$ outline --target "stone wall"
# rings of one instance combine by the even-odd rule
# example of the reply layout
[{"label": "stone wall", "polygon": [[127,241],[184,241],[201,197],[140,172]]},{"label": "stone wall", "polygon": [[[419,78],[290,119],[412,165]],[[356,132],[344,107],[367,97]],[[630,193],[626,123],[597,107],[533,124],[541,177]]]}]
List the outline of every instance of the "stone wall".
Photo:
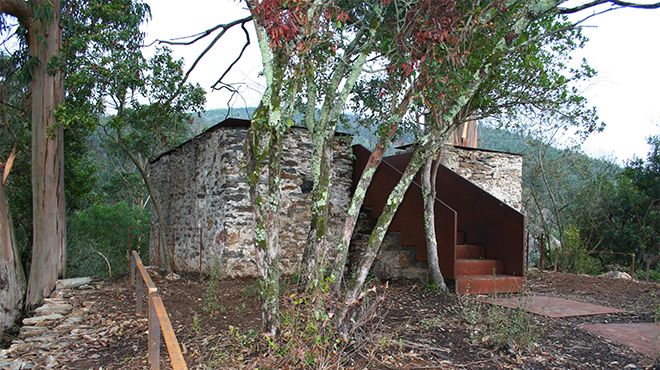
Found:
[{"label": "stone wall", "polygon": [[[152,220],[150,255],[152,261],[158,260],[158,243],[164,243],[173,256],[176,271],[210,273],[216,265],[228,277],[256,276],[253,241],[254,235],[253,215],[248,196],[248,186],[244,168],[244,147],[247,131],[246,126],[221,124],[151,162],[151,176],[157,195],[160,200],[166,225],[165,240],[160,240],[154,212]],[[309,229],[312,180],[309,167],[312,150],[308,130],[294,127],[286,136],[282,170],[281,262],[284,273],[294,272],[301,258]],[[519,211],[521,198],[522,156],[512,154],[462,148],[446,145],[442,159],[445,165]],[[332,213],[329,236],[338,239],[350,196],[352,176],[352,151],[347,137],[337,137],[333,183],[330,196]]]},{"label": "stone wall", "polygon": [[450,145],[446,145],[443,150],[441,160],[443,165],[457,173],[518,211],[522,210],[522,155],[485,150],[457,147]]},{"label": "stone wall", "polygon": [[[247,131],[246,127],[217,127],[195,138],[151,163],[152,180],[162,205],[166,227],[166,245],[173,253],[176,270],[209,273],[215,265],[220,267],[225,275],[231,277],[255,276],[256,270],[253,252],[254,224],[248,194],[248,186],[244,168],[244,147]],[[283,163],[281,207],[282,211],[280,243],[282,248],[281,262],[284,273],[292,273],[300,260],[310,225],[310,206],[312,181],[309,165],[312,150],[308,130],[294,127],[286,136]],[[338,137],[335,153],[335,162],[331,192],[331,212],[336,223],[329,225],[331,235],[339,237],[340,224],[350,199],[352,167],[352,154],[349,143],[342,137]],[[158,242],[157,223],[154,214],[152,221],[150,256],[153,261],[157,260]]]}]

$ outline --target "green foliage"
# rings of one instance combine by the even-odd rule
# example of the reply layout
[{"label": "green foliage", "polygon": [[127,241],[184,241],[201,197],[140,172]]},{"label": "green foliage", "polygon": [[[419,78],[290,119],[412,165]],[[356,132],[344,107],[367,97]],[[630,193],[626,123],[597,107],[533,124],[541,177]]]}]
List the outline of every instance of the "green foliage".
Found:
[{"label": "green foliage", "polygon": [[540,331],[531,314],[527,313],[521,308],[512,309],[501,307],[494,305],[490,305],[486,312],[484,320],[488,330],[486,339],[496,347],[509,349],[515,352],[519,352],[528,349],[537,342],[540,336]]},{"label": "green foliage", "polygon": [[655,268],[651,268],[648,272],[645,270],[643,265],[638,265],[636,270],[635,277],[640,280],[646,280],[658,283],[660,283],[660,267],[656,266]]},{"label": "green foliage", "polygon": [[562,271],[583,274],[589,274],[594,275],[602,272],[602,267],[599,260],[589,255],[588,251],[581,238],[579,229],[572,225],[565,230],[565,235],[566,241],[562,246],[552,251],[551,255],[551,259],[557,261],[558,269]]},{"label": "green foliage", "polygon": [[541,332],[532,315],[526,312],[521,308],[513,309],[502,307],[496,305],[486,304],[470,300],[464,300],[460,302],[459,316],[471,327],[472,338],[482,343],[487,343],[498,349],[507,349],[517,353],[528,349],[536,343],[540,339]]},{"label": "green foliage", "polygon": [[[600,197],[589,197],[585,194],[594,189],[580,189],[576,195],[577,207],[583,211],[574,221],[582,233],[590,236],[588,242],[599,250],[637,254],[637,262],[650,262],[652,268],[657,268],[660,263],[657,257],[660,253],[660,198],[660,137],[656,136],[649,139],[651,149],[646,160],[636,159],[628,163],[623,171],[614,176],[598,178],[594,186],[600,190]],[[628,266],[630,262],[630,256],[620,256],[603,254],[601,258],[604,263],[613,263]]]},{"label": "green foliage", "polygon": [[124,201],[113,205],[94,205],[82,211],[75,212],[69,220],[69,255],[67,269],[69,276],[94,276],[102,278],[109,278],[109,270],[103,256],[109,260],[113,276],[127,272],[128,268],[128,262],[129,240],[130,240],[130,248],[137,250],[146,264],[148,260],[148,251],[150,214],[143,209],[128,206]]}]

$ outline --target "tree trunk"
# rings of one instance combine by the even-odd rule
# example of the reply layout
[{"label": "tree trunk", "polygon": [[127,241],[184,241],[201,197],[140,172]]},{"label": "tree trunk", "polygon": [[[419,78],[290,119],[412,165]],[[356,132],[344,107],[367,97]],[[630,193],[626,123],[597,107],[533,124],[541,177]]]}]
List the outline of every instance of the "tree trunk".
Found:
[{"label": "tree trunk", "polygon": [[[257,271],[261,279],[260,286],[262,325],[263,330],[270,335],[277,335],[279,328],[280,269],[279,262],[279,211],[281,158],[283,147],[283,137],[276,129],[266,128],[269,132],[265,133],[262,125],[255,121],[250,130],[248,141],[248,175],[250,179],[250,196],[254,209],[255,231],[255,248]],[[266,174],[266,185],[261,180],[263,169],[267,169]]]},{"label": "tree trunk", "polygon": [[165,269],[168,273],[173,271],[174,259],[173,261],[174,256],[169,254],[170,252],[167,247],[165,228],[166,228],[165,221],[163,217],[162,208],[159,196],[156,195],[155,191],[148,175],[147,170],[138,166],[139,171],[148,193],[152,201],[158,224],[159,232],[159,245],[157,246],[159,249],[160,261],[158,261],[161,267]]},{"label": "tree trunk", "polygon": [[385,152],[385,146],[379,143],[371,154],[359,180],[353,195],[347,211],[347,215],[343,226],[341,238],[337,247],[338,257],[333,270],[333,274],[335,277],[335,284],[334,289],[335,293],[339,293],[342,286],[343,277],[348,256],[349,248],[355,226],[357,222],[360,210],[364,201],[369,186]]},{"label": "tree trunk", "polygon": [[348,312],[352,306],[358,302],[359,295],[368,274],[380,248],[383,239],[405,194],[416,175],[422,167],[425,162],[427,155],[427,149],[424,145],[420,145],[414,152],[409,163],[404,172],[400,180],[390,194],[385,207],[382,212],[371,235],[366,249],[359,265],[353,275],[350,282],[347,283],[347,288],[342,300],[339,314],[337,315],[337,319],[340,326],[344,326]]},{"label": "tree trunk", "polygon": [[166,227],[161,205],[160,198],[156,193],[150,180],[147,167],[148,163],[142,163],[122,142],[119,136],[113,139],[129,158],[138,170],[149,195],[152,201],[158,224],[158,249],[160,260],[156,262],[168,273],[173,271],[173,257],[170,253],[167,247],[167,241],[165,231]]},{"label": "tree trunk", "polygon": [[50,70],[49,65],[52,59],[58,57],[62,42],[62,31],[60,27],[60,0],[36,1],[34,7],[50,7],[50,15],[43,14],[37,19],[33,19],[29,31],[29,43],[30,55],[35,61],[32,71],[31,91],[32,111],[32,178],[33,200],[33,250],[26,302],[29,307],[37,305],[52,292],[57,278],[65,275],[66,257],[66,222],[64,196],[63,157],[63,127],[57,124],[55,117],[55,109],[63,100],[63,80],[60,70]]},{"label": "tree trunk", "polygon": [[435,212],[436,182],[437,174],[440,163],[440,154],[434,164],[432,157],[428,158],[422,173],[422,189],[424,204],[424,221],[426,244],[428,267],[430,282],[442,291],[447,291],[447,287],[439,266],[439,260],[437,250],[437,242],[435,226]]},{"label": "tree trunk", "polygon": [[25,294],[26,283],[15,240],[13,226],[8,204],[5,194],[1,177],[0,180],[0,251],[2,254],[0,261],[0,340],[6,329],[10,328],[18,317],[22,307]]},{"label": "tree trunk", "polygon": [[312,192],[311,219],[310,229],[304,251],[302,260],[301,271],[301,282],[303,286],[315,285],[315,282],[320,278],[321,268],[325,263],[327,256],[327,229],[329,213],[329,195],[331,183],[331,163],[333,156],[333,138],[324,138],[318,140],[314,143],[313,156],[312,161],[314,162],[316,157],[320,159],[319,163],[312,165],[312,173],[314,185]]}]

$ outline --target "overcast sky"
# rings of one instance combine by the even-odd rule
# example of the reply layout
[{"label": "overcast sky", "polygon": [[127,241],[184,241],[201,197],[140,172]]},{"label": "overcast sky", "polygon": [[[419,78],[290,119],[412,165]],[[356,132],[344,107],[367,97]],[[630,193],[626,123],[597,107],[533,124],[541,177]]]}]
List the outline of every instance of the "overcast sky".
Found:
[{"label": "overcast sky", "polygon": [[[615,158],[621,163],[635,156],[645,157],[647,152],[646,137],[660,133],[660,10],[644,10],[622,9],[594,17],[587,21],[584,32],[591,41],[575,57],[586,58],[599,75],[583,91],[589,102],[597,108],[601,119],[607,124],[604,133],[594,134],[583,144],[584,151],[594,156]],[[153,19],[144,27],[149,41],[156,39],[168,39],[194,34],[220,23],[226,22],[248,15],[241,1],[234,0],[151,0],[150,2]],[[238,54],[245,40],[242,29],[236,28],[228,33],[201,61],[191,76],[191,81],[199,83],[206,88],[210,87]],[[235,96],[230,105],[234,108],[257,105],[263,88],[263,81],[259,76],[260,58],[251,26],[249,26],[252,42],[238,66],[226,79],[227,82],[240,83],[241,97]],[[207,38],[192,46],[174,47],[175,54],[185,59],[188,67],[211,40]],[[227,107],[230,95],[223,91],[209,93],[207,109]]]}]

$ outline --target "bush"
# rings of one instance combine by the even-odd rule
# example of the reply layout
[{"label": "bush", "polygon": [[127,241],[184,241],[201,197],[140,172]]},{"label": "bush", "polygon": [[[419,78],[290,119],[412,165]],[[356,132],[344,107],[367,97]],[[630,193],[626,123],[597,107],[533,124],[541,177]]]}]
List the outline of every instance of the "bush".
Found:
[{"label": "bush", "polygon": [[579,229],[574,226],[569,226],[565,232],[565,245],[552,251],[552,259],[556,260],[558,269],[565,272],[596,275],[602,272],[602,266],[599,260],[589,255],[588,251],[581,238]]},{"label": "bush", "polygon": [[471,327],[472,338],[480,343],[486,343],[498,349],[507,349],[515,353],[519,353],[529,349],[538,341],[541,335],[541,330],[531,314],[527,313],[521,308],[512,309],[470,300],[461,300],[459,314],[463,321]]},{"label": "bush", "polygon": [[69,219],[68,241],[68,254],[67,267],[68,275],[72,277],[81,276],[93,276],[101,278],[106,278],[127,272],[128,268],[129,238],[130,233],[131,244],[130,248],[138,251],[144,262],[148,262],[149,225],[150,216],[148,211],[143,209],[130,207],[124,201],[110,205],[94,205],[82,211],[77,212]]},{"label": "bush", "polygon": [[638,269],[636,272],[636,279],[641,280],[647,280],[653,282],[660,282],[660,267],[653,268],[649,270],[647,275],[647,272],[643,267],[642,265],[638,265]]}]

